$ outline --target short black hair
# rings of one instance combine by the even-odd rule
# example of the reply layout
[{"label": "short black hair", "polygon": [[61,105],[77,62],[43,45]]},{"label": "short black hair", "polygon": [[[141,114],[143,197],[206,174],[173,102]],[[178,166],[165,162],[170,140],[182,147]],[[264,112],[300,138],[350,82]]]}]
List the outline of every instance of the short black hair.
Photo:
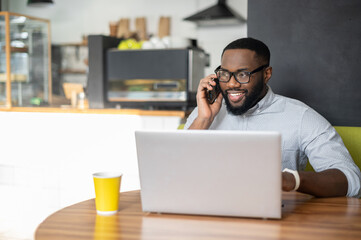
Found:
[{"label": "short black hair", "polygon": [[223,57],[223,55],[226,50],[233,49],[248,49],[254,51],[259,59],[263,62],[264,62],[269,65],[270,61],[270,53],[269,49],[266,44],[265,44],[261,41],[253,38],[247,37],[249,38],[241,38],[234,41],[228,44],[224,49],[221,56]]}]

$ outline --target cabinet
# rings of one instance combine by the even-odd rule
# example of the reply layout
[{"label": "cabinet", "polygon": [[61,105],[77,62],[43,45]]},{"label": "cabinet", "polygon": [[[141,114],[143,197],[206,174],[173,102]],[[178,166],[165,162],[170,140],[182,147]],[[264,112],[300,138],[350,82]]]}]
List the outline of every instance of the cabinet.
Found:
[{"label": "cabinet", "polygon": [[50,24],[49,20],[42,19],[8,12],[0,12],[0,107],[9,108],[19,106],[45,105],[51,103],[52,96],[51,85],[51,60],[50,37]]},{"label": "cabinet", "polygon": [[57,95],[64,96],[63,83],[72,83],[81,84],[85,89],[87,85],[87,73],[88,65],[87,67],[88,57],[88,47],[86,42],[80,42],[78,43],[72,43],[52,44],[52,50],[53,88],[53,94]]}]

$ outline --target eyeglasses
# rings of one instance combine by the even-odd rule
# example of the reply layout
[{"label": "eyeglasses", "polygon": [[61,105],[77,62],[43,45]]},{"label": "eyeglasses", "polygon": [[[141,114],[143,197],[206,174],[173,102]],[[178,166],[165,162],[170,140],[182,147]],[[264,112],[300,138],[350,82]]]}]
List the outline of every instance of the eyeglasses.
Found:
[{"label": "eyeglasses", "polygon": [[263,65],[250,72],[242,70],[239,70],[235,72],[231,72],[227,70],[221,68],[221,66],[217,67],[215,70],[216,75],[219,80],[219,82],[223,82],[225,83],[229,82],[232,76],[234,76],[235,80],[239,83],[242,84],[249,83],[251,76],[251,75],[260,71],[269,66],[267,65]]}]

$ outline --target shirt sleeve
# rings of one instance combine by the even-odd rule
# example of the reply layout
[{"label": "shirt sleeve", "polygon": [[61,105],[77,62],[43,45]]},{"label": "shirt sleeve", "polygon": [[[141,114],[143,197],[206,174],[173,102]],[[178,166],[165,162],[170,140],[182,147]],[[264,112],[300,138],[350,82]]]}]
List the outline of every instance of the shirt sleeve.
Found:
[{"label": "shirt sleeve", "polygon": [[192,112],[187,119],[187,120],[184,127],[185,130],[189,129],[189,128],[195,119],[198,115],[198,108],[196,107]]},{"label": "shirt sleeve", "polygon": [[300,143],[312,166],[317,173],[328,169],[338,169],[344,173],[348,181],[348,186],[347,197],[360,197],[361,193],[360,189],[361,175],[360,170],[353,160],[339,135],[327,120],[315,111],[311,109],[307,109],[304,114],[302,120],[300,132]]}]

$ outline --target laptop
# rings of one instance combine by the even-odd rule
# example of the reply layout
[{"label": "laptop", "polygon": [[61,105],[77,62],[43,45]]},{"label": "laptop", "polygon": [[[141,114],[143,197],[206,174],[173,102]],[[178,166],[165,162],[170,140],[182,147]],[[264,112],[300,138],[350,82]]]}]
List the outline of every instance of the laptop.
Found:
[{"label": "laptop", "polygon": [[147,212],[185,214],[260,218],[272,218],[277,219],[281,218],[281,134],[276,132],[201,130],[150,131],[141,130],[135,132],[136,145],[140,180],[142,211]]}]

